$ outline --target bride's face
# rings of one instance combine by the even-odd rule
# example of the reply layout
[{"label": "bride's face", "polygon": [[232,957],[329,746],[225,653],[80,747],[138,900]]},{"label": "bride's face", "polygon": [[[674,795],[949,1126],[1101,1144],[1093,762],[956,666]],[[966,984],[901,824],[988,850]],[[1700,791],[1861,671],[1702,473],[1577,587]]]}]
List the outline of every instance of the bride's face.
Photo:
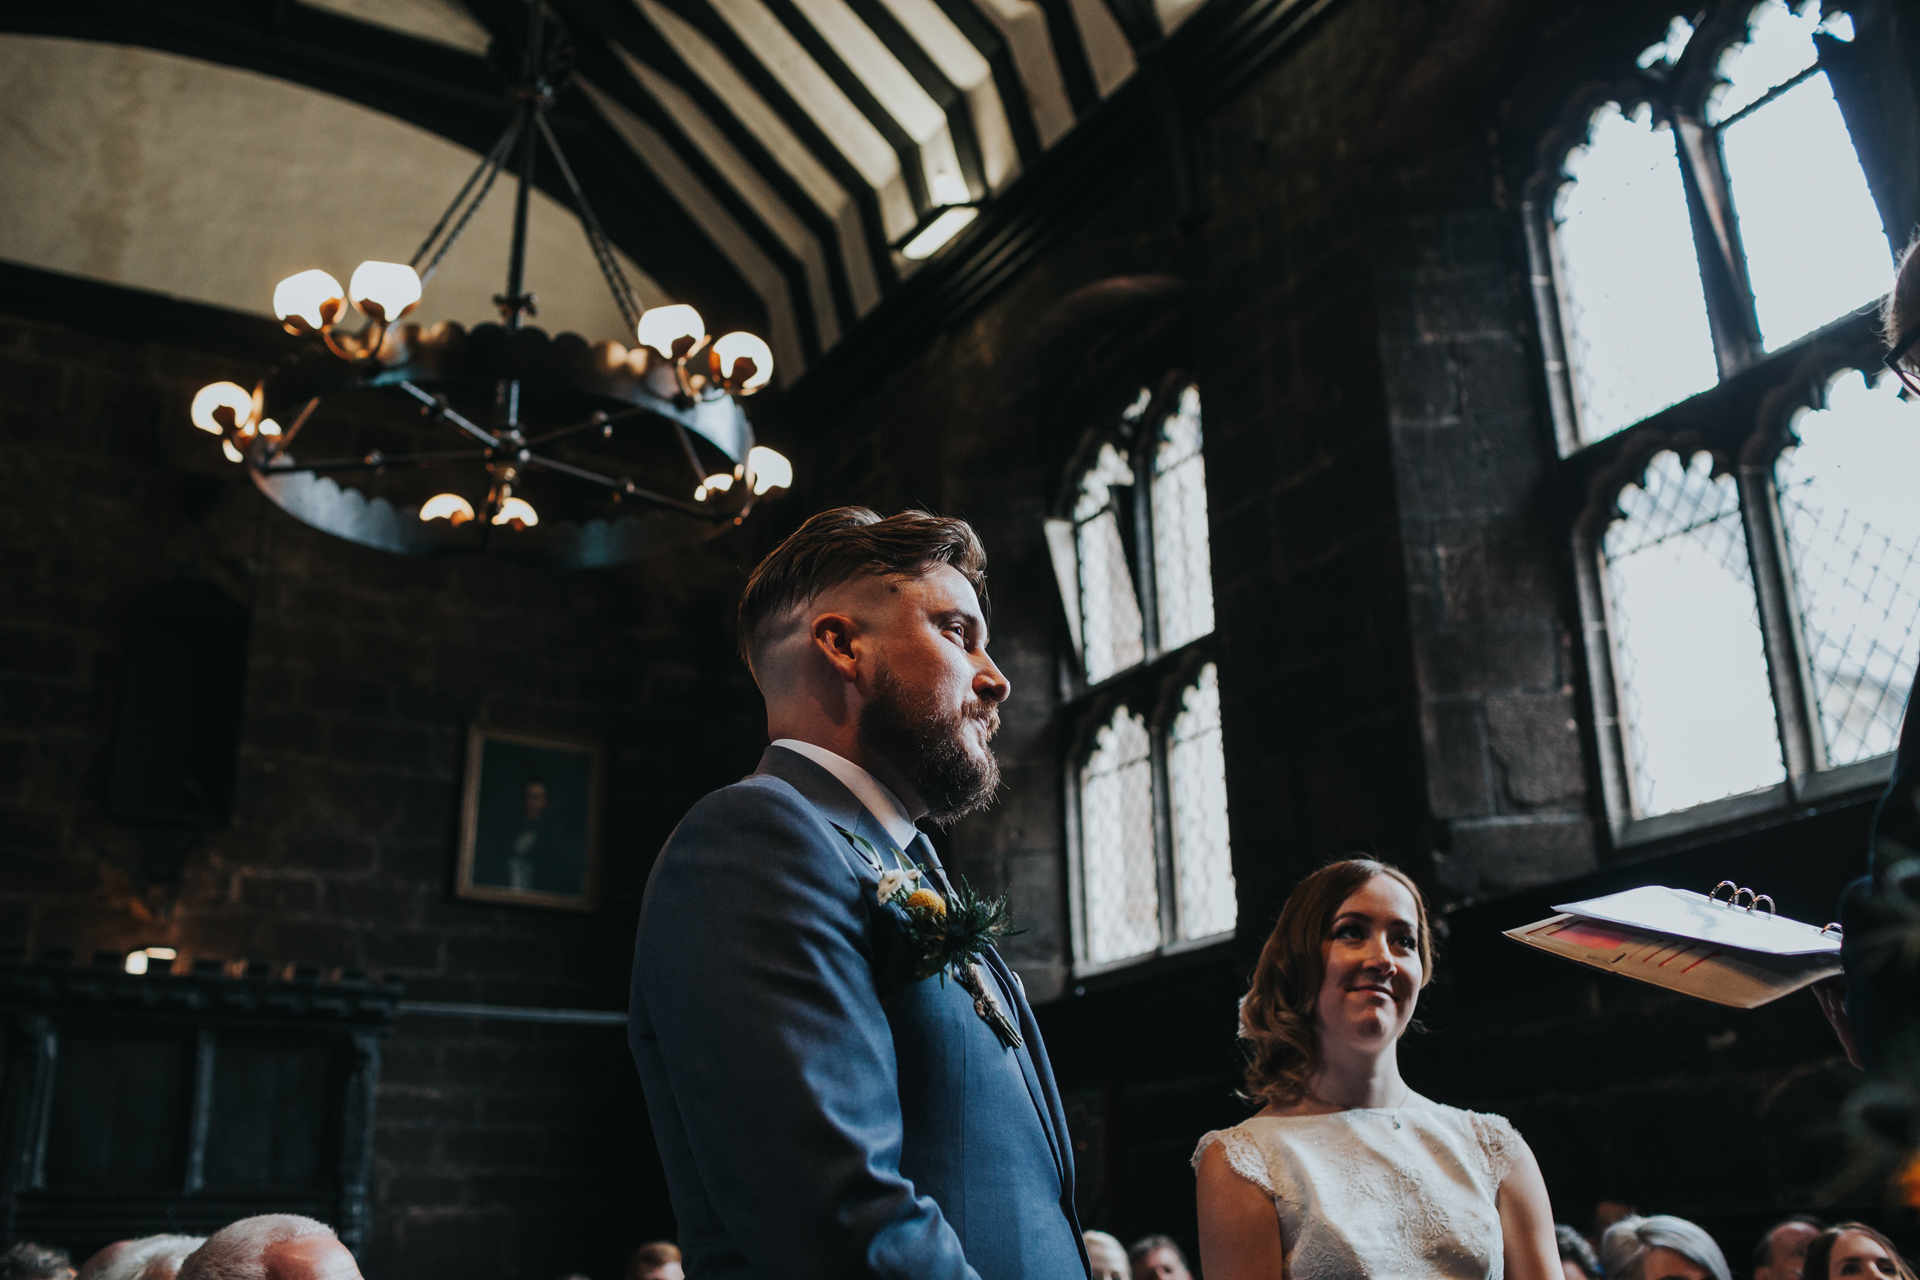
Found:
[{"label": "bride's face", "polygon": [[1377,874],[1339,906],[1324,942],[1325,972],[1315,1011],[1322,1038],[1377,1052],[1403,1034],[1414,1013],[1423,975],[1418,946],[1418,909],[1410,892],[1394,878]]}]

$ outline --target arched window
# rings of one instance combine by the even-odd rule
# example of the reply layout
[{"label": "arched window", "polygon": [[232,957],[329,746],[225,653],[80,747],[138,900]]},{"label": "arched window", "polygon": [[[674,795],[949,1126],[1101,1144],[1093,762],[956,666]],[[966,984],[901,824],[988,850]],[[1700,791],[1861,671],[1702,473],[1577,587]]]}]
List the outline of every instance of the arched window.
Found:
[{"label": "arched window", "polygon": [[1066,775],[1076,964],[1086,969],[1130,961],[1233,932],[1237,908],[1230,853],[1218,668],[1211,655],[1214,615],[1201,395],[1197,388],[1174,377],[1159,389],[1145,388],[1111,419],[1089,433],[1070,473],[1060,518],[1048,521],[1048,535],[1074,650],[1066,713],[1074,727]]},{"label": "arched window", "polygon": [[1892,249],[1825,64],[1854,34],[1850,16],[1809,1],[1747,0],[1714,10],[1731,36],[1712,49],[1684,18],[1676,18],[1666,39],[1646,51],[1630,91],[1591,110],[1583,135],[1561,160],[1547,215],[1565,367],[1554,372],[1572,382],[1562,443],[1591,444],[1641,421],[1874,300],[1887,287]]},{"label": "arched window", "polygon": [[1848,765],[1895,749],[1905,698],[1914,680],[1916,631],[1920,626],[1920,505],[1912,500],[1911,480],[1920,470],[1920,407],[1902,402],[1898,379],[1886,372],[1873,382],[1848,371],[1828,388],[1824,408],[1802,414],[1792,427],[1798,443],[1780,456],[1774,468],[1790,567],[1825,758],[1830,765]]},{"label": "arched window", "polygon": [[1862,379],[1879,354],[1870,312],[1892,277],[1894,231],[1919,217],[1903,165],[1878,139],[1910,136],[1915,110],[1872,87],[1898,56],[1886,0],[1717,0],[1672,18],[1666,36],[1569,109],[1569,129],[1549,139],[1527,198],[1529,240],[1555,423],[1569,484],[1587,503],[1573,518],[1603,785],[1616,842],[1872,786],[1883,773],[1913,673],[1920,602],[1920,519],[1909,517],[1893,477],[1920,460],[1920,409],[1898,402],[1896,381]]}]

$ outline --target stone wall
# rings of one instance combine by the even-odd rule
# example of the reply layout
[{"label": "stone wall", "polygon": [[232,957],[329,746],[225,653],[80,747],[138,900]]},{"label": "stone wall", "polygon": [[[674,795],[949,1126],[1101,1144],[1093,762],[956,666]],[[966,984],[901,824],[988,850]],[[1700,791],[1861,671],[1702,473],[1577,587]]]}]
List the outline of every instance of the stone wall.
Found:
[{"label": "stone wall", "polygon": [[[749,770],[758,752],[757,700],[722,642],[743,575],[740,538],[668,564],[618,571],[545,571],[490,560],[409,561],[320,535],[274,509],[185,417],[192,390],[220,376],[251,382],[253,370],[193,350],[112,340],[42,323],[0,321],[0,440],[8,459],[0,545],[0,942],[89,952],[168,944],[188,963],[209,957],[356,969],[403,977],[410,999],[567,1008],[624,1009],[639,896],[654,853],[693,798]],[[389,1041],[377,1111],[369,1275],[553,1276],[574,1269],[611,1276],[625,1249],[673,1230],[622,1031],[404,1016]],[[103,812],[131,600],[179,575],[213,581],[253,611],[235,819],[191,848],[178,884],[143,884],[144,834]],[[590,916],[454,900],[452,882],[467,727],[597,736],[609,748],[602,908]]]}]

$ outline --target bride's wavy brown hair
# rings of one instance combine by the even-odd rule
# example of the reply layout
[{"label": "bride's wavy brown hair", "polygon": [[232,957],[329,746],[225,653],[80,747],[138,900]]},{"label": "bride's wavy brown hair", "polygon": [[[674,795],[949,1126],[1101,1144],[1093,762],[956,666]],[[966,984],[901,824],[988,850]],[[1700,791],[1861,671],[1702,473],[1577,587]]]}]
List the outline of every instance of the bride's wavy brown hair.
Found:
[{"label": "bride's wavy brown hair", "polygon": [[1248,1057],[1242,1096],[1248,1103],[1288,1106],[1300,1101],[1321,1058],[1314,1012],[1325,972],[1325,947],[1335,915],[1343,903],[1375,876],[1388,876],[1406,888],[1417,906],[1417,947],[1422,969],[1421,987],[1431,980],[1433,951],[1427,908],[1421,891],[1405,873],[1390,864],[1358,857],[1331,863],[1310,875],[1293,889],[1259,958],[1251,987],[1241,1002],[1240,1036]]}]

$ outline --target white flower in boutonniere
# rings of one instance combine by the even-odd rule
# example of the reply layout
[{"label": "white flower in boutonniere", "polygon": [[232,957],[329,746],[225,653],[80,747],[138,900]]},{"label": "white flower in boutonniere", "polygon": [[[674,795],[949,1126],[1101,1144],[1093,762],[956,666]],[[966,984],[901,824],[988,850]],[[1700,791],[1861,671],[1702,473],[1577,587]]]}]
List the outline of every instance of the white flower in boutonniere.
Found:
[{"label": "white flower in boutonniere", "polygon": [[880,877],[877,888],[877,898],[880,905],[885,905],[897,894],[909,886],[917,886],[921,873],[916,869],[908,870],[896,869],[885,871]]},{"label": "white flower in boutonniere", "polygon": [[[889,847],[897,869],[882,872],[875,889],[878,903],[895,907],[912,961],[909,975],[916,982],[939,975],[943,985],[950,974],[973,999],[974,1010],[1008,1048],[1019,1048],[1024,1042],[1015,1025],[984,980],[979,962],[997,940],[1016,934],[1005,898],[983,898],[961,877],[952,887],[951,899],[924,882],[922,869],[910,865],[900,850]],[[837,829],[871,866],[879,863],[879,853],[868,840],[835,824]]]}]

